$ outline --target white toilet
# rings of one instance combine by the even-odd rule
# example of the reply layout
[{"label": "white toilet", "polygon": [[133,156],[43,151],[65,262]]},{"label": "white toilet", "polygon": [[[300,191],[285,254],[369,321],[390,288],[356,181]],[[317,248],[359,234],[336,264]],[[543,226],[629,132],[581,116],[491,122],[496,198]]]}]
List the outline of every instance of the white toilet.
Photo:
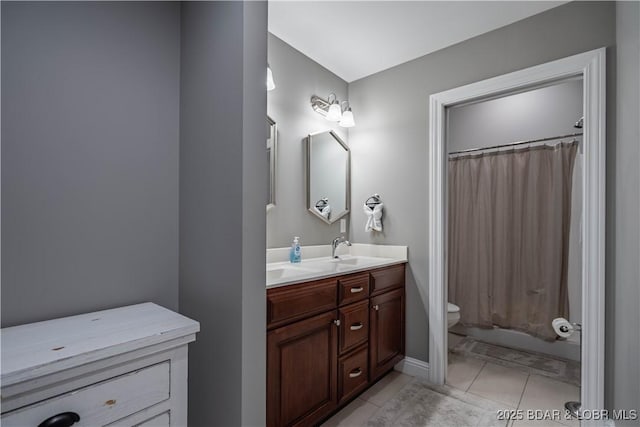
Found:
[{"label": "white toilet", "polygon": [[447,321],[448,327],[449,328],[450,328],[455,325],[459,321],[460,317],[460,309],[457,305],[450,303],[448,303]]}]

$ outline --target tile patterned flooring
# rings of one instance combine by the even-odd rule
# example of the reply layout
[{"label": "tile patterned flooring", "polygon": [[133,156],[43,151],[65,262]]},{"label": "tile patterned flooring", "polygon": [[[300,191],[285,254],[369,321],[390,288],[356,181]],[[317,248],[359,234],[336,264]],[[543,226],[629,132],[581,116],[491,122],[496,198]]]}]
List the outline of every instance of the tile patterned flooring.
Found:
[{"label": "tile patterned flooring", "polygon": [[543,354],[508,348],[497,345],[482,342],[469,337],[460,338],[459,336],[450,333],[448,337],[452,337],[456,344],[450,347],[450,352],[456,355],[467,356],[505,366],[521,369],[527,373],[556,379],[573,385],[580,386],[580,363],[575,361],[567,360]]},{"label": "tile patterned flooring", "polygon": [[414,378],[396,371],[392,371],[367,390],[339,412],[324,423],[322,427],[347,427],[366,426],[368,421],[382,406],[393,398],[408,384],[414,380]]},{"label": "tile patterned flooring", "polygon": [[[351,427],[368,426],[372,427],[393,426],[492,426],[512,427],[529,426],[547,427],[578,426],[577,421],[564,418],[564,401],[579,400],[579,387],[547,377],[530,373],[520,369],[495,364],[488,361],[462,355],[450,354],[447,384],[443,387],[432,386],[419,379],[394,371],[389,374],[324,423],[325,427],[347,426]],[[558,409],[559,419],[538,421],[497,421],[496,414],[499,409],[506,410],[523,411],[525,419],[528,410],[536,410],[538,414]]]}]

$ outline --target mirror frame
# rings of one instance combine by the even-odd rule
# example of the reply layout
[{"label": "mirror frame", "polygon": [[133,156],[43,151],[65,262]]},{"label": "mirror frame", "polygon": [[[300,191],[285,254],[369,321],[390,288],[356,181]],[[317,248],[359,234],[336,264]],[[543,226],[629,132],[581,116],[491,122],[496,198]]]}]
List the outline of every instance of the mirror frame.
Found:
[{"label": "mirror frame", "polygon": [[[350,184],[351,180],[350,174],[351,162],[351,153],[349,148],[345,142],[332,130],[327,131],[322,131],[309,134],[306,139],[306,202],[308,211],[312,213],[317,218],[328,224],[332,224],[350,213],[351,193],[351,188]],[[311,160],[311,146],[312,138],[328,132],[345,150],[347,154],[346,176],[345,183],[346,188],[345,195],[345,210],[333,218],[327,219],[318,213],[311,204],[311,184],[310,180]]]},{"label": "mirror frame", "polygon": [[[268,211],[276,206],[276,195],[277,163],[277,126],[276,121],[272,119],[268,114],[267,117],[267,123],[269,127],[269,137],[267,140],[267,150],[271,151],[269,162],[270,169],[269,174],[270,183],[269,190],[269,194],[267,200],[266,210]],[[269,146],[269,141],[271,141],[271,146]]]}]

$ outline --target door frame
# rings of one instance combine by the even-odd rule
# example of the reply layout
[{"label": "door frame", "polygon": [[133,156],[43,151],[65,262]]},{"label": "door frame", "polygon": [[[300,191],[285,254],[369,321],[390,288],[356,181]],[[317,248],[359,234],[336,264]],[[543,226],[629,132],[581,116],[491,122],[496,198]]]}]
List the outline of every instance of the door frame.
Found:
[{"label": "door frame", "polygon": [[582,175],[584,184],[583,213],[582,281],[581,394],[582,409],[604,409],[604,342],[605,312],[604,307],[605,273],[605,163],[606,77],[605,72],[606,48],[601,48],[430,95],[428,164],[429,168],[428,282],[429,352],[429,381],[436,384],[445,384],[447,365],[447,187],[446,108],[452,106],[518,92],[570,78],[583,77],[583,106],[584,116],[583,139],[584,164]]}]

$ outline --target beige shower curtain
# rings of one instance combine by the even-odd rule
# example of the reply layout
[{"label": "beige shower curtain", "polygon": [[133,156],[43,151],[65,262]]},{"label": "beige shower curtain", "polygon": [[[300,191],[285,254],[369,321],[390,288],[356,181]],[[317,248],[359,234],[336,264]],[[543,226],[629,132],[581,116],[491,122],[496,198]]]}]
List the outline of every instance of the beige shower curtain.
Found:
[{"label": "beige shower curtain", "polygon": [[568,288],[567,283],[572,174],[578,143],[572,142],[481,154],[452,157],[449,161],[449,221],[448,266],[449,300],[460,307],[461,323],[469,326],[488,327],[497,326],[521,331],[548,340],[556,339],[550,322],[556,317],[568,317]]}]

